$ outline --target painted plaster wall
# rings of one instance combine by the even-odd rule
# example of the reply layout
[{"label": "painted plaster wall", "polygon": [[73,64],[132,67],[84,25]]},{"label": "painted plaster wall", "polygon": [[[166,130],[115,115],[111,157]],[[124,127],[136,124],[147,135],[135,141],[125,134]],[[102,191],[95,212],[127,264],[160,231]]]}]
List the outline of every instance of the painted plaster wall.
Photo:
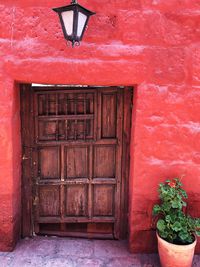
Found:
[{"label": "painted plaster wall", "polygon": [[130,233],[130,248],[132,252],[155,251],[155,235],[152,229],[151,209],[157,198],[157,183],[167,178],[184,175],[183,181],[189,194],[189,209],[192,215],[200,216],[200,74],[200,2],[196,0],[109,0],[83,0],[79,3],[98,13],[91,18],[83,43],[79,48],[72,49],[66,46],[61,30],[58,18],[51,8],[67,4],[65,0],[0,0],[0,138],[1,142],[0,151],[0,250],[7,250],[12,249],[19,235],[20,202],[20,160],[21,156],[19,102],[19,92],[17,84],[21,82],[27,82],[54,84],[125,85],[136,85],[133,110],[131,150],[130,200],[129,211]]}]

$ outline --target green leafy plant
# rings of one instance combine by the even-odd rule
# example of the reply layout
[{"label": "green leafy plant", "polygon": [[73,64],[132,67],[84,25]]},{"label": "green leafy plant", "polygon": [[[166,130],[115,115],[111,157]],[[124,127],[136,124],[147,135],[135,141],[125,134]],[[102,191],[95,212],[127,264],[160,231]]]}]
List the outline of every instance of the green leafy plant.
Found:
[{"label": "green leafy plant", "polygon": [[200,218],[193,218],[186,214],[185,210],[187,205],[185,201],[187,195],[185,191],[182,187],[182,184],[179,178],[175,178],[171,180],[166,180],[165,183],[160,183],[158,191],[159,191],[159,195],[161,203],[158,205],[154,205],[153,210],[153,215],[157,215],[159,219],[158,218],[157,224],[157,228],[159,236],[165,240],[171,243],[178,244],[191,244],[194,240],[194,234],[200,236]]}]

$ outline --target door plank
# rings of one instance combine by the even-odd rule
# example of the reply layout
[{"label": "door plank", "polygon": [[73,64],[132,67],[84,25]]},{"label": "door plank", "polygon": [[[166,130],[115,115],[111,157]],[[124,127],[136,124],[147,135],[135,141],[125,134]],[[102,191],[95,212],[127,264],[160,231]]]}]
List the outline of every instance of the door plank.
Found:
[{"label": "door plank", "polygon": [[93,156],[94,152],[93,149],[93,145],[90,145],[89,150],[89,175],[88,179],[89,177],[88,184],[89,182],[88,191],[88,217],[91,219],[93,215],[92,210],[92,206],[93,206],[92,202],[93,194],[92,196],[93,187],[92,183],[93,175]]},{"label": "door plank", "polygon": [[132,113],[133,97],[133,88],[131,87],[125,87],[124,92],[124,113],[123,118],[124,116],[123,125],[123,143],[122,150],[123,148],[122,157],[122,175],[121,192],[121,196],[124,201],[122,201],[121,210],[121,219],[123,223],[120,227],[120,238],[125,238],[128,234],[128,205],[129,201],[128,194],[129,185],[129,181],[130,159],[130,151],[131,129],[131,117]]},{"label": "door plank", "polygon": [[122,135],[123,115],[123,97],[124,97],[122,88],[117,92],[117,107],[118,105],[117,114],[117,137],[118,143],[117,147],[116,160],[117,164],[116,165],[116,177],[117,185],[116,183],[115,203],[115,220],[114,235],[116,239],[119,239],[120,235],[120,215],[121,201],[118,200],[121,199],[121,192],[122,172],[122,165],[120,164],[118,164],[122,162]]},{"label": "door plank", "polygon": [[32,179],[33,175],[32,172],[32,166],[33,162],[32,162],[33,134],[34,130],[33,129],[34,124],[32,115],[33,109],[31,101],[32,96],[32,92],[30,84],[25,84],[21,86],[20,94],[21,114],[21,126],[22,132],[21,130],[22,142],[22,225],[21,233],[22,231],[22,237],[26,237],[32,236]]}]

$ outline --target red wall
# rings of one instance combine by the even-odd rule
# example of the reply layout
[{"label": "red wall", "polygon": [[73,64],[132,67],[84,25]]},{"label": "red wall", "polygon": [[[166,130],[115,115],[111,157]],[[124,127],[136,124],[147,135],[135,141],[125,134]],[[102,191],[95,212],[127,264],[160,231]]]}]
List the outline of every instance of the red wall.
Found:
[{"label": "red wall", "polygon": [[152,230],[151,209],[157,198],[157,183],[167,178],[184,175],[183,181],[189,194],[189,209],[192,215],[200,216],[200,111],[200,2],[196,0],[122,0],[118,1],[114,0],[80,0],[80,4],[84,5],[97,13],[91,20],[83,42],[80,47],[74,49],[67,47],[63,37],[57,15],[50,8],[67,4],[65,0],[0,0],[0,120],[1,124],[0,131],[1,144],[0,149],[0,182],[1,186],[0,195],[0,250],[7,250],[12,249],[19,234],[20,202],[20,126],[18,84],[31,82],[53,84],[124,85],[136,85],[133,110],[131,150],[130,202],[129,209],[130,234],[129,238],[131,251],[136,252],[151,251],[155,249],[155,234]]}]

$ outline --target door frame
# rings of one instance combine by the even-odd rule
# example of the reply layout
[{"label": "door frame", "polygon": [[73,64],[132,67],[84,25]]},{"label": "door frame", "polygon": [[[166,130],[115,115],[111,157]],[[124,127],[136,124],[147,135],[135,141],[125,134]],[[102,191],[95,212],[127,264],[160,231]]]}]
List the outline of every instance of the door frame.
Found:
[{"label": "door frame", "polygon": [[[20,87],[20,98],[21,106],[20,104],[21,112],[21,126],[22,148],[22,208],[22,212],[21,229],[22,237],[30,237],[34,235],[34,223],[33,216],[34,214],[33,209],[34,201],[38,201],[35,199],[33,199],[33,179],[34,175],[33,171],[34,163],[33,157],[34,151],[34,146],[33,142],[34,130],[33,106],[34,88],[31,84],[22,84]],[[123,116],[122,121],[123,125],[122,136],[122,171],[121,192],[121,202],[122,204],[120,208],[120,223],[119,230],[120,228],[119,238],[124,240],[127,236],[128,232],[128,208],[129,200],[128,196],[129,184],[130,158],[130,150],[131,128],[132,107],[133,101],[133,87],[123,87],[124,92],[123,107]],[[87,87],[81,87],[74,86],[74,90],[75,89],[87,89]],[[123,88],[116,86],[106,86],[105,88]],[[102,87],[98,86],[92,86],[89,88],[93,88],[97,90]],[[45,87],[45,84],[43,89],[41,86],[42,91],[45,88],[50,91],[52,87]],[[64,89],[63,85],[62,87],[57,87]],[[73,88],[73,86],[69,87]],[[25,128],[25,124],[27,127]]]}]

